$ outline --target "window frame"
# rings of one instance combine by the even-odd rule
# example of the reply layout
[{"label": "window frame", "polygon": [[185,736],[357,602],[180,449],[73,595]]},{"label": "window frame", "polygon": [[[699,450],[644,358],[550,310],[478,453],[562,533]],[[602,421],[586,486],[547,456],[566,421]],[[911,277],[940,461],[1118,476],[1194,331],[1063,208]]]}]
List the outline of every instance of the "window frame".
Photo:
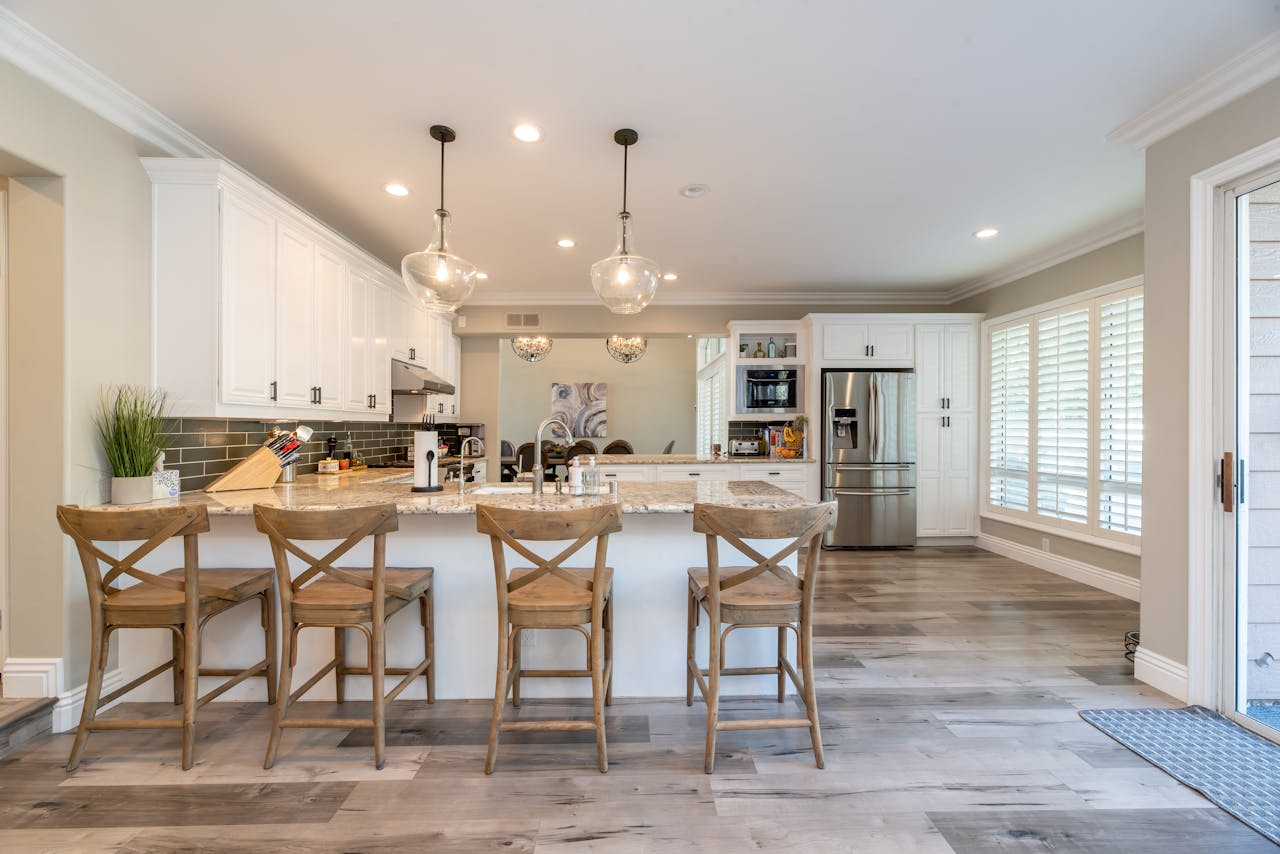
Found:
[{"label": "window frame", "polygon": [[[1100,368],[1101,338],[1101,304],[1120,297],[1144,292],[1144,276],[1135,276],[1072,295],[985,320],[981,326],[981,376],[979,477],[981,486],[981,517],[1061,536],[1135,555],[1140,555],[1141,536],[1103,528],[1099,520],[1100,496],[1099,474],[1100,470],[1101,397]],[[1040,515],[1037,511],[1037,478],[1039,386],[1038,377],[1039,319],[1068,312],[1088,305],[1089,313],[1088,476],[1088,522],[1082,523]],[[1030,323],[1030,372],[1028,490],[1028,509],[1024,511],[1008,508],[991,503],[991,331],[1020,322]]]}]

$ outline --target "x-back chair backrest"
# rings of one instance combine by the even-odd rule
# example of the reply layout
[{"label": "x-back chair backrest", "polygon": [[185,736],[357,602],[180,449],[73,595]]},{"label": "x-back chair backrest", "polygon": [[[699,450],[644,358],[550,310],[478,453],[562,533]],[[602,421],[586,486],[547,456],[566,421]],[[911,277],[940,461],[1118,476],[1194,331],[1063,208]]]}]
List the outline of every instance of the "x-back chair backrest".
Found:
[{"label": "x-back chair backrest", "polygon": [[[595,584],[606,565],[608,535],[622,531],[621,506],[615,503],[592,507],[553,511],[526,511],[481,504],[476,505],[477,531],[490,536],[498,590],[500,607],[504,609],[509,594],[549,574],[594,594]],[[596,544],[593,577],[587,580],[566,571],[562,564],[593,540]],[[504,546],[532,563],[533,571],[522,575],[513,581],[508,576]],[[520,541],[561,541],[572,540],[570,544],[551,558],[543,558]]]},{"label": "x-back chair backrest", "polygon": [[[88,510],[72,505],[59,505],[55,511],[59,526],[76,544],[92,601],[96,604],[117,589],[116,584],[124,575],[138,582],[186,594],[187,581],[159,575],[140,569],[136,564],[171,538],[184,537],[184,578],[195,579],[194,572],[198,567],[198,535],[210,531],[206,508],[202,506],[181,506],[119,510]],[[98,546],[97,542],[129,542],[144,541],[123,558],[113,557]],[[205,585],[198,593],[228,599],[234,598],[229,592]],[[110,568],[102,572],[103,565]]]},{"label": "x-back chair backrest", "polygon": [[[294,592],[323,576],[372,591],[384,585],[386,533],[398,530],[398,520],[394,503],[366,507],[330,510],[290,510],[254,504],[255,523],[260,532],[266,534],[271,544],[280,590]],[[335,562],[371,534],[374,538],[374,556],[371,577],[365,578],[334,566]],[[318,540],[342,540],[322,557],[316,557],[299,546],[295,541],[313,541]],[[306,569],[293,578],[287,558],[291,554],[306,563]],[[404,591],[387,589],[388,593],[399,595]]]},{"label": "x-back chair backrest", "polygon": [[[815,589],[816,571],[821,535],[834,526],[836,506],[832,501],[803,507],[779,509],[730,507],[711,504],[696,504],[694,510],[694,531],[706,535],[709,585],[716,595],[768,572],[789,585],[801,590],[806,607],[811,606]],[[719,548],[720,538],[756,564],[729,575],[720,575]],[[745,543],[749,540],[771,540],[790,539],[789,543],[769,557]],[[792,554],[807,546],[804,574],[794,574],[781,564]]]}]

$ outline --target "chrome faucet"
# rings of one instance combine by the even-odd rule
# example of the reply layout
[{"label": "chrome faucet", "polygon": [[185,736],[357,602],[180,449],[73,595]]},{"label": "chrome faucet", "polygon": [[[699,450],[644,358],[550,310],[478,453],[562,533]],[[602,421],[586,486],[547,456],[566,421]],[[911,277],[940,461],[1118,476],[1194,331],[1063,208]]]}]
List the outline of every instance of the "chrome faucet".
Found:
[{"label": "chrome faucet", "polygon": [[535,435],[533,469],[533,493],[539,495],[543,493],[544,475],[542,463],[542,436],[547,427],[552,424],[558,424],[567,436],[567,443],[572,445],[575,440],[568,425],[556,417],[548,417],[539,424]]},{"label": "chrome faucet", "polygon": [[466,469],[467,461],[466,452],[469,444],[474,443],[481,445],[479,438],[474,436],[470,436],[463,440],[459,447],[459,455],[460,459],[459,468],[459,494],[466,494],[467,471]]}]

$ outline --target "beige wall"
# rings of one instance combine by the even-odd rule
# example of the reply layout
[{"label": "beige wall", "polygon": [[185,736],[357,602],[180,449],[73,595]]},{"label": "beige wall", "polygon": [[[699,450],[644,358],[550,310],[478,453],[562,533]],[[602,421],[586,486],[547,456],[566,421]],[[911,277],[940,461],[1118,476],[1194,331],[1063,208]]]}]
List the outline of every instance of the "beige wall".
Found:
[{"label": "beige wall", "polygon": [[538,423],[551,413],[550,389],[553,382],[607,382],[607,437],[591,439],[600,448],[612,438],[627,439],[638,453],[659,453],[669,441],[676,440],[676,453],[693,453],[696,439],[695,404],[696,390],[694,340],[683,337],[649,339],[647,352],[637,363],[620,364],[607,353],[602,338],[557,339],[549,356],[533,365],[516,357],[505,339],[499,343],[500,389],[499,435],[516,446],[532,439]]},{"label": "beige wall", "polygon": [[461,344],[460,384],[461,398],[460,420],[465,423],[476,423],[485,425],[487,434],[486,443],[486,474],[489,481],[496,482],[500,480],[500,444],[498,434],[499,418],[499,373],[498,338],[463,338]]},{"label": "beige wall", "polygon": [[[982,313],[995,317],[1032,307],[1138,275],[1143,273],[1143,235],[1139,234],[1098,249],[997,288],[975,295],[952,306],[959,311]],[[1139,577],[1139,561],[1136,556],[1010,523],[982,518],[979,529],[983,535],[1004,539],[1135,578]]]},{"label": "beige wall", "polygon": [[[15,499],[10,508],[11,554],[39,554],[39,561],[10,563],[10,585],[44,593],[11,609],[11,655],[65,660],[63,691],[84,681],[87,671],[87,628],[83,579],[54,523],[53,506],[56,500],[80,503],[100,498],[107,473],[90,417],[101,386],[111,383],[149,383],[150,184],[137,159],[143,153],[132,137],[6,63],[0,62],[0,153],[33,164],[39,174],[60,177],[62,214],[50,210],[31,248],[60,239],[51,221],[60,217],[67,242],[59,255],[66,268],[60,281],[11,270],[10,301],[39,307],[40,313],[11,314],[11,323],[48,327],[38,342],[24,328],[10,338],[10,492]],[[39,460],[39,470],[17,468],[22,460]],[[55,195],[46,188],[43,204],[53,205]],[[9,169],[15,190],[23,176]],[[42,186],[34,181],[28,185],[39,194]],[[22,229],[16,214],[11,227]]]},{"label": "beige wall", "polygon": [[1145,422],[1153,427],[1146,431],[1145,459],[1164,463],[1148,465],[1144,474],[1144,523],[1142,567],[1141,633],[1144,648],[1183,664],[1188,653],[1188,455],[1188,350],[1190,283],[1190,176],[1280,136],[1280,81],[1273,81],[1152,146],[1146,153],[1145,251],[1146,301]]}]

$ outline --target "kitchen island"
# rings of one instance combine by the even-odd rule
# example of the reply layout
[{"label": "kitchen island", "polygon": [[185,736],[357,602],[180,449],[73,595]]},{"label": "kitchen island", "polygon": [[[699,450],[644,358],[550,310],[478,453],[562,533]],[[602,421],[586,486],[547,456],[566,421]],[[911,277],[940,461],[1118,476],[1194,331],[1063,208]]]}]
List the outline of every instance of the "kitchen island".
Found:
[{"label": "kitchen island", "polygon": [[[271,566],[269,543],[254,527],[252,508],[255,503],[298,509],[343,508],[395,502],[401,529],[388,537],[388,565],[434,567],[437,666],[436,687],[439,698],[492,698],[497,635],[495,583],[489,539],[475,532],[475,507],[478,502],[531,511],[596,505],[613,501],[609,495],[578,497],[555,494],[552,483],[543,496],[532,495],[527,484],[472,485],[464,496],[453,483],[437,494],[410,493],[411,471],[373,470],[353,473],[301,476],[295,484],[226,493],[186,493],[171,502],[206,505],[213,530],[200,538],[202,566]],[[609,563],[615,570],[615,695],[621,697],[670,697],[684,694],[687,567],[705,564],[705,537],[692,533],[692,508],[698,502],[765,508],[795,507],[808,503],[798,496],[762,481],[619,483],[624,530],[609,540]],[[210,623],[205,636],[205,663],[215,668],[253,657],[260,644],[257,612],[246,607]],[[576,666],[584,660],[584,644],[576,631],[525,632],[534,641],[522,650],[525,667]],[[170,638],[161,632],[119,632],[121,684],[164,660],[170,654]],[[727,666],[768,665],[776,659],[776,631],[771,629],[735,631]],[[421,653],[421,634],[415,618],[400,616],[390,621],[387,662],[394,667]],[[333,656],[332,630],[308,628],[300,634],[298,675],[303,679]],[[521,692],[532,697],[590,696],[589,681],[578,679],[538,679],[525,682]],[[728,691],[766,695],[777,689],[775,676],[732,678]],[[171,690],[162,678],[132,692],[132,700],[172,700]],[[252,679],[224,695],[229,699],[264,699],[264,686]],[[155,565],[180,565],[180,544],[174,541],[157,552]],[[348,697],[367,699],[368,679],[349,678]],[[350,633],[348,656],[355,663],[365,654],[360,634]],[[350,565],[371,561],[371,546],[367,542],[349,554]],[[309,697],[333,699],[333,677],[327,676]],[[424,698],[424,687],[420,680],[404,696]],[[565,544],[549,543],[535,551],[552,555]],[[700,657],[705,661],[706,622],[700,628]],[[733,553],[722,544],[722,561]],[[756,547],[773,552],[767,542]]]}]

